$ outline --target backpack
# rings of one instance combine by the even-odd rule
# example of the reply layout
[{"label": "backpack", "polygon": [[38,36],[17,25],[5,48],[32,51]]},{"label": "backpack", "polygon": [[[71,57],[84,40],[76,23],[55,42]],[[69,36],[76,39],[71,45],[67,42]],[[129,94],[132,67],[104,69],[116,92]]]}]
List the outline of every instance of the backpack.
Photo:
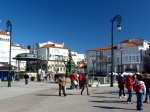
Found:
[{"label": "backpack", "polygon": [[142,88],[142,84],[137,82],[134,86],[133,89],[136,93],[139,93]]}]

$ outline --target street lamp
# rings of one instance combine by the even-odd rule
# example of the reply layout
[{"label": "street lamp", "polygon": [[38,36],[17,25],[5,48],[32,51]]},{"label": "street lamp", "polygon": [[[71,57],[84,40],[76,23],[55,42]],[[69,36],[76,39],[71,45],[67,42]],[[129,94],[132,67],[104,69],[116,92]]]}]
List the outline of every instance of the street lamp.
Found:
[{"label": "street lamp", "polygon": [[9,56],[9,68],[8,81],[8,87],[11,87],[11,77],[12,79],[11,74],[11,37],[12,29],[12,25],[10,21],[8,19],[7,24],[7,28],[6,32],[9,37],[10,35],[10,43]]},{"label": "street lamp", "polygon": [[119,15],[117,15],[111,20],[112,24],[112,30],[111,34],[112,32],[111,39],[111,82],[110,86],[113,87],[113,68],[114,64],[113,66],[114,62],[113,63],[114,59],[113,61],[113,54],[114,56],[113,51],[113,25],[114,21],[117,21],[118,25],[117,26],[119,32],[121,29],[121,25],[120,24],[122,21],[122,17]]}]

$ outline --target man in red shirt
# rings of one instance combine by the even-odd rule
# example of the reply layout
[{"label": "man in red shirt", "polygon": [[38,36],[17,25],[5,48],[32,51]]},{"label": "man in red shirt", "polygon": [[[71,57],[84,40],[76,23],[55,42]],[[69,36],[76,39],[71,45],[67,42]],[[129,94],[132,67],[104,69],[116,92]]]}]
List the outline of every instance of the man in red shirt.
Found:
[{"label": "man in red shirt", "polygon": [[79,89],[83,88],[82,87],[82,82],[83,74],[82,71],[79,75],[78,79],[79,81]]},{"label": "man in red shirt", "polygon": [[71,76],[70,74],[71,84],[71,89],[75,89],[75,85],[74,81],[76,81],[76,76],[74,72],[72,72]]}]

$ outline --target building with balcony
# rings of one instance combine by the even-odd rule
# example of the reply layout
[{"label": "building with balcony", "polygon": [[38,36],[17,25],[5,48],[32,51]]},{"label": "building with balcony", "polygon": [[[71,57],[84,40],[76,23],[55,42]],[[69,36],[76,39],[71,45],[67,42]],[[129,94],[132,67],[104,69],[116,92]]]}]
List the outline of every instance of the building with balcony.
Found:
[{"label": "building with balcony", "polygon": [[[33,53],[39,55],[37,56],[41,58],[41,61],[39,62],[41,66],[40,69],[45,70],[47,73],[62,74],[60,73],[65,74],[66,72],[66,68],[67,62],[69,58],[68,57],[69,51],[68,47],[63,44],[65,43],[56,43],[49,41],[48,42],[42,43],[40,43],[33,45],[28,46],[28,48],[30,51],[30,53]],[[85,58],[84,54],[78,54],[77,52],[71,51],[73,61],[74,61],[76,65],[79,60],[85,60]]]},{"label": "building with balcony", "polygon": [[[150,68],[150,42],[146,41],[146,40],[138,38],[130,38],[128,39],[120,42],[113,48],[114,50],[114,65],[113,72],[119,72],[117,73],[126,72],[141,72],[141,73],[145,71],[146,72],[150,72],[149,70]],[[111,70],[111,46],[106,46],[104,47],[86,51],[87,63],[87,69],[88,73],[93,73],[98,75],[103,74],[109,75],[108,74]]]}]

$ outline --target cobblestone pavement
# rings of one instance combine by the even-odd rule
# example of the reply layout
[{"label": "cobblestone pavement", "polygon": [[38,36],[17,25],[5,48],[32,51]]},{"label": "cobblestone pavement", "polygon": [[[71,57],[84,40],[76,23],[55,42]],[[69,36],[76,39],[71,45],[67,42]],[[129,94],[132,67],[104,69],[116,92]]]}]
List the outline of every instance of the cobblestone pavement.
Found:
[{"label": "cobblestone pavement", "polygon": [[[89,87],[90,95],[89,97],[86,93],[86,89],[83,94],[82,96],[80,93],[81,90],[78,89],[74,90],[70,90],[69,88],[70,84],[67,84],[67,89],[66,91],[67,95],[65,98],[62,94],[62,96],[58,96],[58,86],[56,83],[44,82],[29,82],[29,85],[24,85],[24,80],[17,82],[12,82],[12,87],[7,87],[7,82],[1,82],[0,85],[0,103],[1,101],[0,108],[0,112],[136,112],[136,97],[134,93],[132,99],[134,103],[132,104],[127,104],[127,101],[126,103],[127,98],[123,98],[119,99],[118,94],[118,88],[117,86],[111,87],[109,85],[105,86],[95,87]],[[144,108],[143,112],[149,112],[150,103],[144,103]]]}]

